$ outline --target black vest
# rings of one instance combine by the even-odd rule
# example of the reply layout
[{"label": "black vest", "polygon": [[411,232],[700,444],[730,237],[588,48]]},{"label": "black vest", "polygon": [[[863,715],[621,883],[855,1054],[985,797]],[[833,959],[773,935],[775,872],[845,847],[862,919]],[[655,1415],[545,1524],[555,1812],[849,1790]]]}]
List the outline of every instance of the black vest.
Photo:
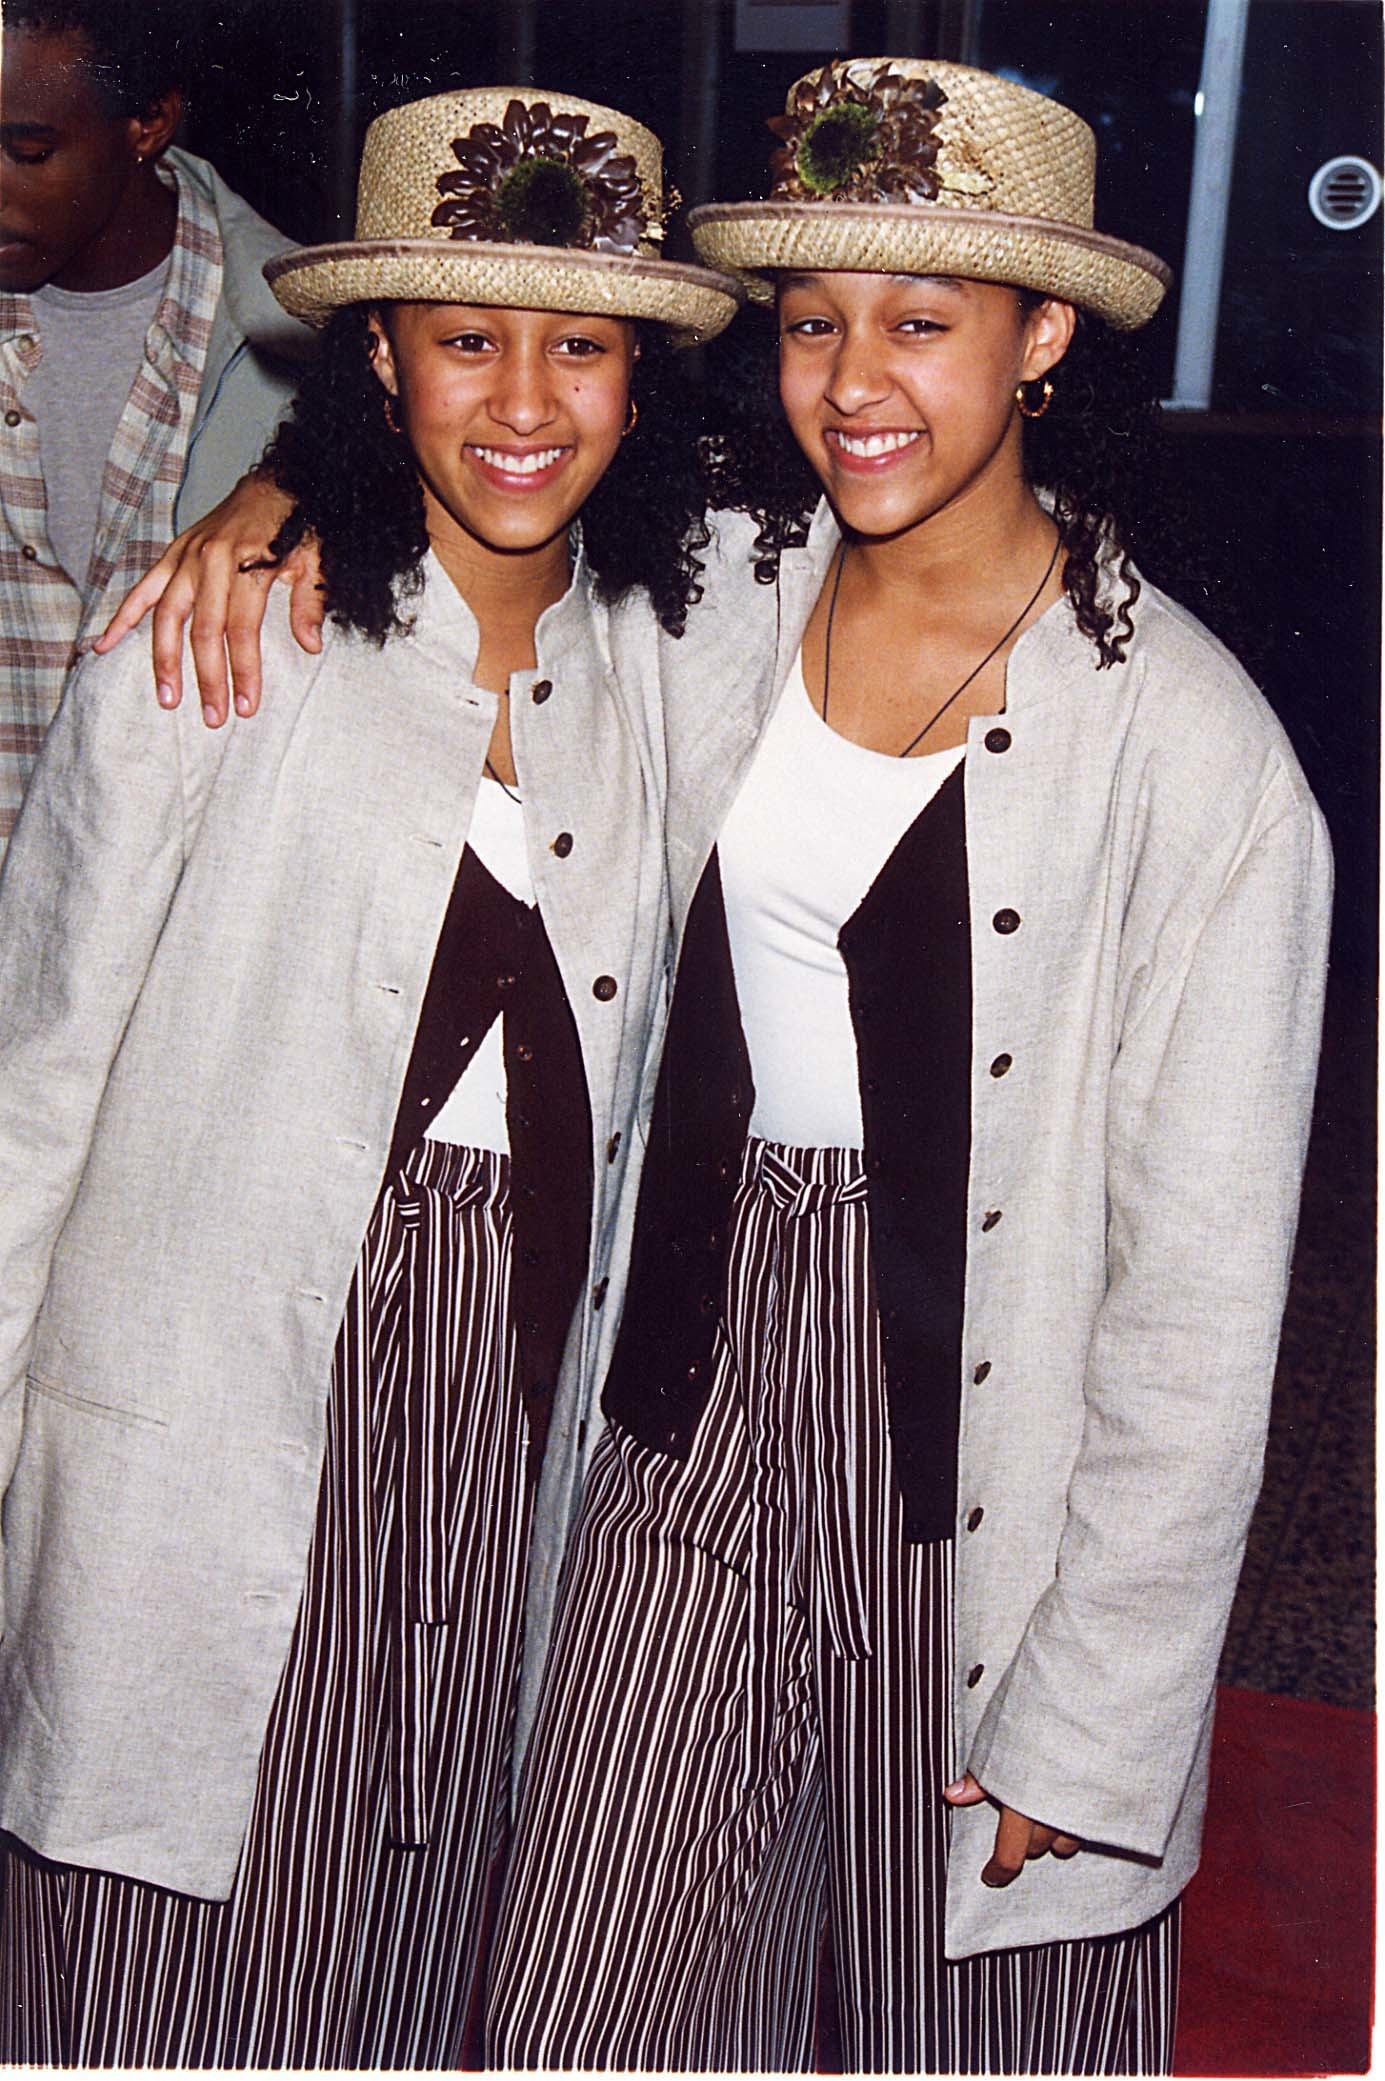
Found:
[{"label": "black vest", "polygon": [[417,1142],[445,1102],[496,1017],[505,1012],[504,1044],[514,1233],[510,1307],[518,1329],[520,1383],[529,1423],[531,1471],[540,1463],[569,1322],[588,1270],[592,1193],[590,1108],[578,1034],[540,913],[511,896],[469,849],[465,850],[443,923],[402,1092],[391,1155],[395,1164]]},{"label": "black vest", "polygon": [[[848,979],[859,1066],[872,1263],[882,1331],[891,1444],[910,1539],[950,1537],[954,1530],[970,1143],[971,971],[963,771],[960,766],[910,827],[838,939]],[[713,853],[690,911],[680,958],[641,1186],[624,1316],[604,1395],[605,1413],[651,1447],[685,1459],[710,1392],[715,1329],[722,1304],[730,1214],[753,1107],[753,1087],[735,987],[718,863]]]}]

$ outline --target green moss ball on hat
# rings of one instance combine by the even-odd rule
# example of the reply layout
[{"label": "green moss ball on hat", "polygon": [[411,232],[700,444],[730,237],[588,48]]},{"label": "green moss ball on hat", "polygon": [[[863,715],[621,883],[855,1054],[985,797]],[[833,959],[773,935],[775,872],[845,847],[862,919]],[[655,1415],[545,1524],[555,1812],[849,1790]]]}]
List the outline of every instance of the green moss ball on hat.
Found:
[{"label": "green moss ball on hat", "polygon": [[388,111],[370,124],[361,161],[355,239],[300,249],[268,263],[264,272],[279,302],[294,315],[319,326],[343,305],[397,300],[451,302],[638,319],[665,325],[682,344],[710,338],[729,324],[743,292],[737,282],[703,267],[668,261],[660,254],[667,211],[658,137],[620,112],[570,96],[533,89],[500,87],[444,93]]},{"label": "green moss ball on hat", "polygon": [[944,274],[1014,284],[1088,308],[1118,329],[1135,329],[1153,317],[1172,278],[1169,268],[1151,252],[1094,230],[1095,138],[1079,116],[1046,96],[972,67],[926,59],[887,58],[836,61],[794,83],[783,115],[769,122],[781,142],[772,159],[773,190],[765,202],[705,205],[689,214],[695,245],[702,260],[740,275],[755,298],[772,297],[774,275],[788,270]]}]

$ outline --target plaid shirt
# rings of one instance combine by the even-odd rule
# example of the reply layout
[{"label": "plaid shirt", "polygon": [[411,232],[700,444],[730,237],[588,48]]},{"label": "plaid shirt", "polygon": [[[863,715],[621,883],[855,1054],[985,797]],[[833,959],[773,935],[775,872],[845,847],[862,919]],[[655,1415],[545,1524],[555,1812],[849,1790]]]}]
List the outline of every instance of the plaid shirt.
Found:
[{"label": "plaid shirt", "polygon": [[217,220],[209,204],[169,168],[180,203],[166,286],[105,466],[92,560],[82,582],[61,567],[49,539],[38,421],[24,406],[24,385],[42,357],[42,346],[33,306],[26,296],[0,294],[0,624],[0,851],[14,826],[32,768],[75,659],[172,539],[174,503],[182,476],[222,280],[223,252]]}]

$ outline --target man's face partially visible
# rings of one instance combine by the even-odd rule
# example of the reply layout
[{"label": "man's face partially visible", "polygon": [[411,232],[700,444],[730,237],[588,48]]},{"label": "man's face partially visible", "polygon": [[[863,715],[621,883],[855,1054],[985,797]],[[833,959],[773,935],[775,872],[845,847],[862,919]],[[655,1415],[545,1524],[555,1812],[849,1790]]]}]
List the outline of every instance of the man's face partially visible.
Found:
[{"label": "man's face partially visible", "polygon": [[0,290],[24,293],[49,282],[74,291],[102,285],[101,243],[123,200],[125,188],[136,168],[134,141],[140,127],[137,118],[111,116],[87,68],[85,39],[78,31],[55,35],[6,31],[0,47]]}]

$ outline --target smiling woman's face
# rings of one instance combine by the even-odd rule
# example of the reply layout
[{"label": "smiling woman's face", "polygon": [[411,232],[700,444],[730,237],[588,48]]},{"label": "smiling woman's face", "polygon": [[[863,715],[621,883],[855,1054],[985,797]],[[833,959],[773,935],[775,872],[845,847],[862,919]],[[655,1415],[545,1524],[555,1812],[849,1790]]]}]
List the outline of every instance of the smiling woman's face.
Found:
[{"label": "smiling woman's face", "polygon": [[373,321],[376,372],[395,400],[394,415],[414,451],[424,488],[429,534],[444,543],[455,530],[495,552],[536,550],[562,535],[617,453],[625,421],[636,345],[634,324],[621,319],[449,304],[407,303],[393,305]]},{"label": "smiling woman's face", "polygon": [[894,535],[960,503],[976,502],[997,485],[1012,488],[1022,468],[1015,388],[1056,364],[1072,335],[1072,307],[1051,301],[1027,312],[1011,287],[949,278],[831,272],[783,277],[778,294],[781,399],[793,431],[844,525],[866,536]]}]

